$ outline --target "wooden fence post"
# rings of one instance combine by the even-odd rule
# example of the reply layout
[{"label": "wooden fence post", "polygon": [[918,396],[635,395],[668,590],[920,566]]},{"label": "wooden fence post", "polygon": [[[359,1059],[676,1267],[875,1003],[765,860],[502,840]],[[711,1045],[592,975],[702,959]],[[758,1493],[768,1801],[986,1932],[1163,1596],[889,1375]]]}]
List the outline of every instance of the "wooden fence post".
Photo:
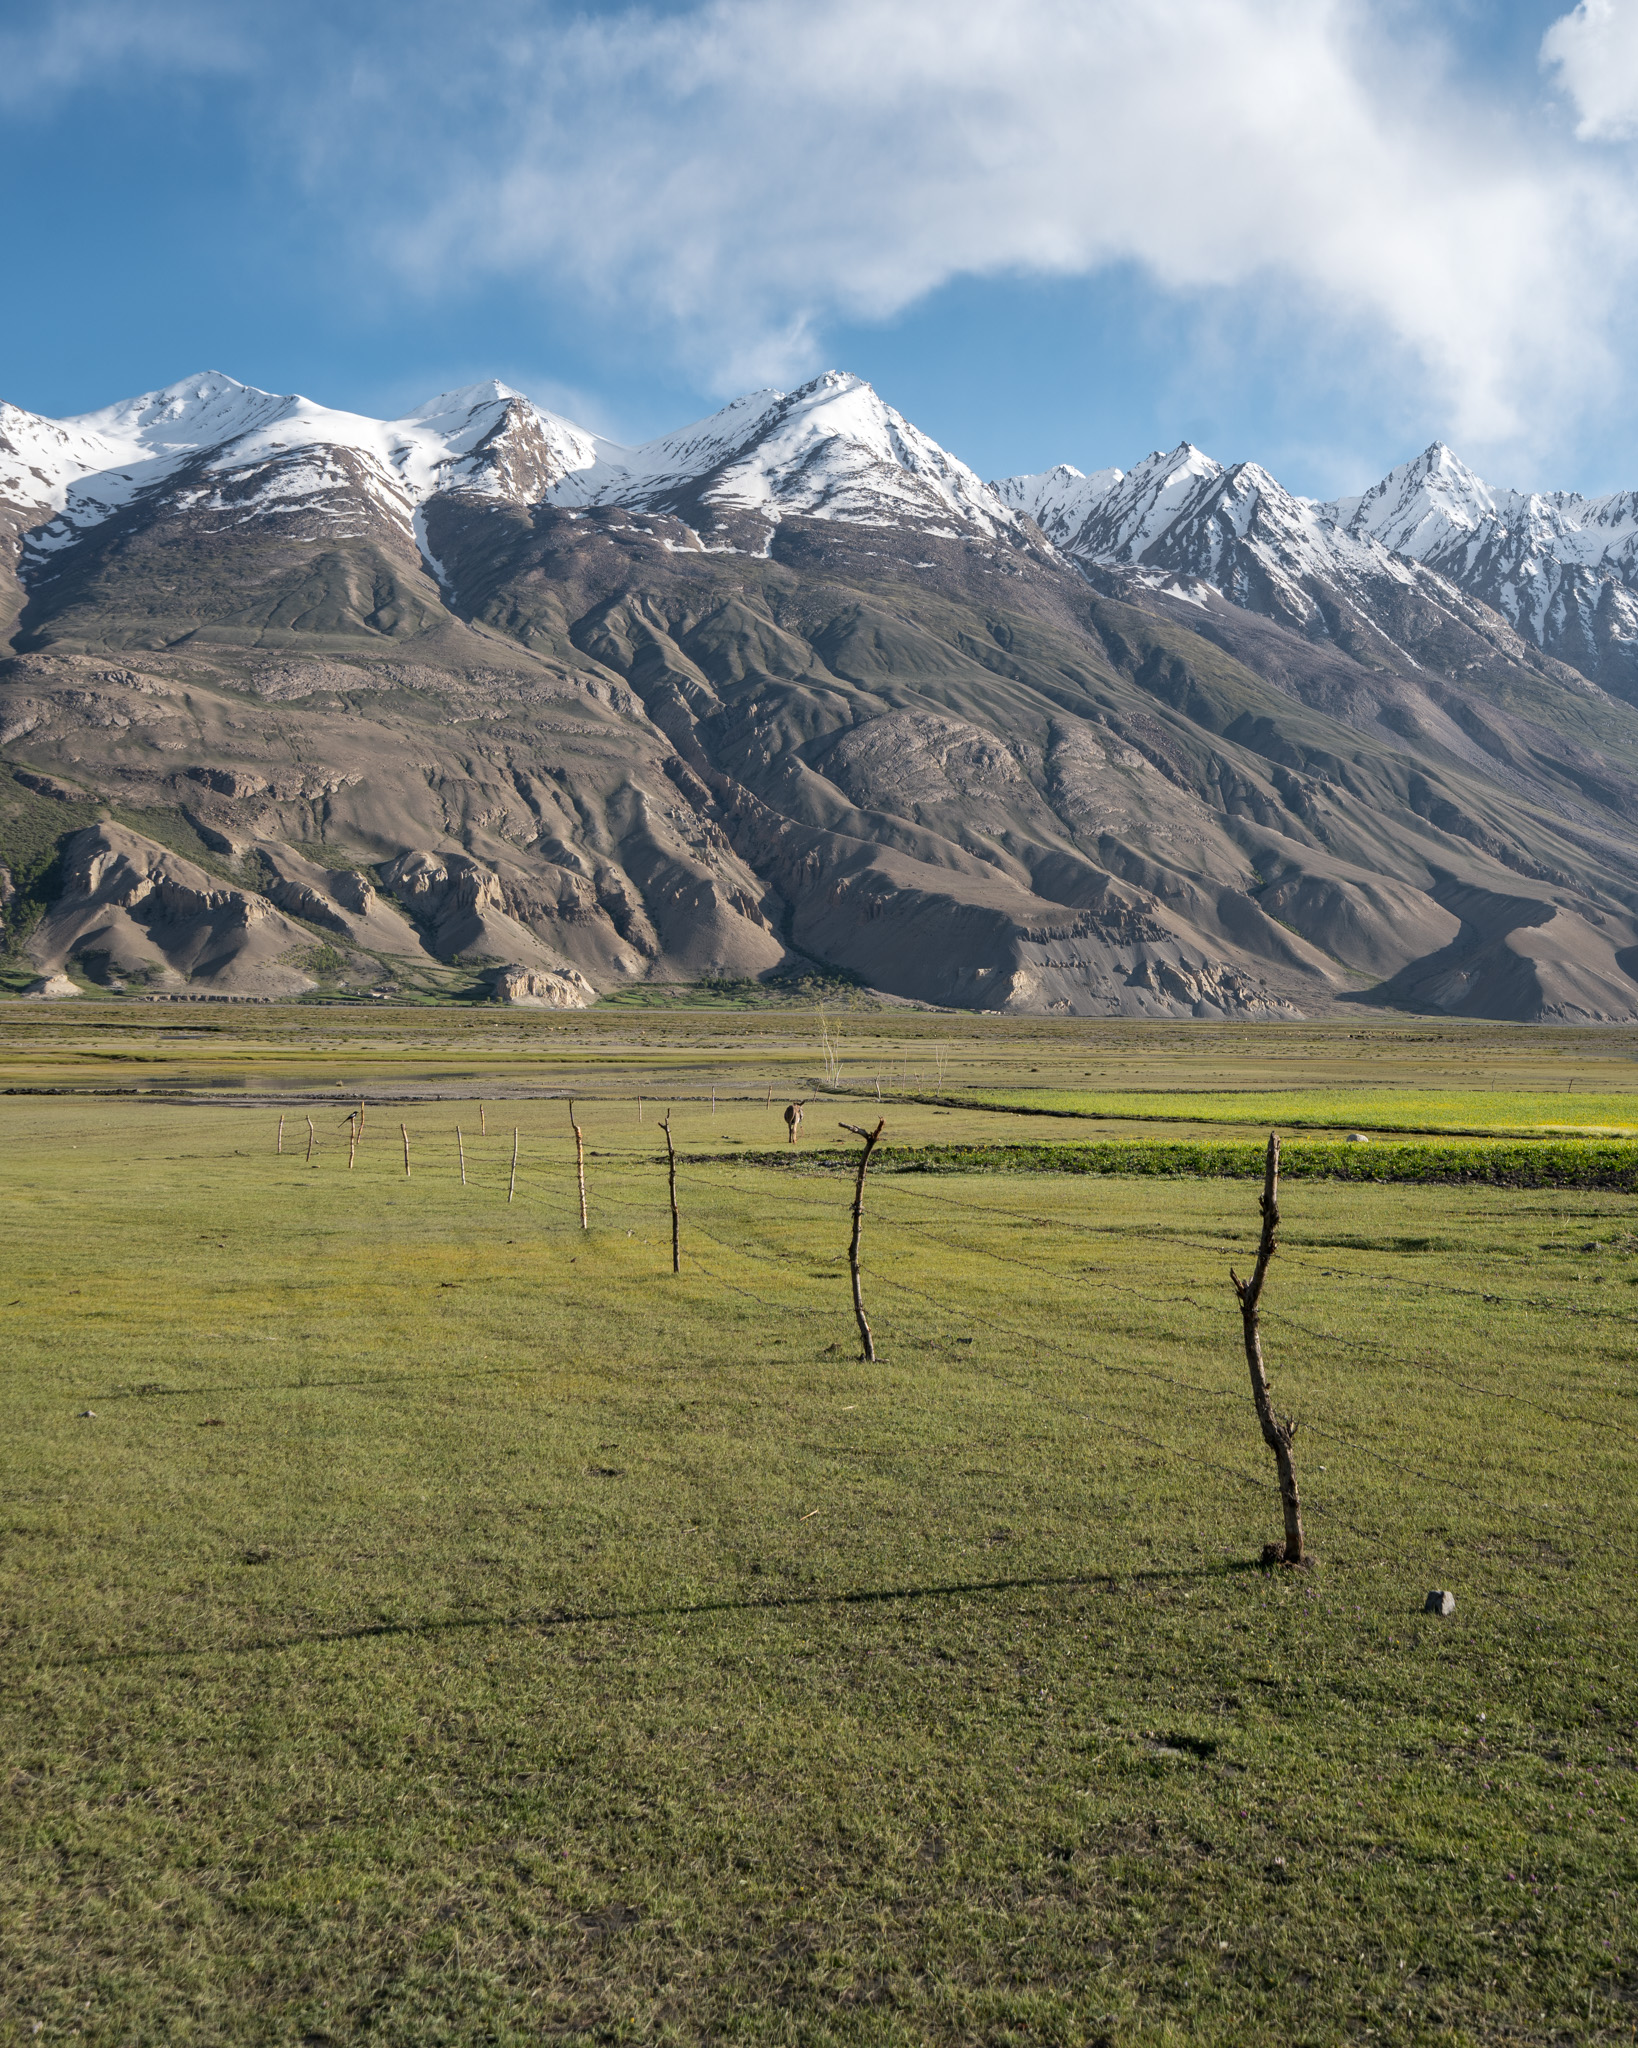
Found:
[{"label": "wooden fence post", "polygon": [[460,1167],[461,1183],[464,1187],[468,1184],[464,1159],[464,1145],[461,1129],[457,1124],[456,1129]]},{"label": "wooden fence post", "polygon": [[588,1229],[587,1206],[584,1161],[583,1134],[574,1114],[574,1099],[569,1098],[568,1109],[576,1143],[578,1188],[581,1226],[583,1230]]},{"label": "wooden fence post", "polygon": [[838,1126],[864,1139],[864,1148],[859,1161],[852,1213],[852,1232],[849,1255],[854,1308],[862,1342],[864,1359],[868,1362],[876,1361],[873,1339],[862,1301],[859,1255],[865,1178],[872,1153],[886,1126],[882,1119],[871,1132],[844,1122]]},{"label": "wooden fence post", "polygon": [[486,1137],[486,1117],[484,1104],[480,1101],[478,1105],[480,1112],[480,1137]]},{"label": "wooden fence post", "polygon": [[285,1117],[281,1112],[278,1123],[277,1144],[277,1154],[282,1157],[282,1140]]},{"label": "wooden fence post", "polygon": [[312,1118],[306,1118],[308,1133],[308,1140],[306,1156],[306,1161],[310,1164],[315,1138],[315,1132]]},{"label": "wooden fence post", "polygon": [[514,1126],[511,1166],[509,1182],[508,1203],[512,1203],[514,1199],[519,1137],[518,1128]]},{"label": "wooden fence post", "polygon": [[401,1131],[403,1139],[404,1167],[406,1179],[410,1178],[410,1150],[406,1124],[401,1123]]},{"label": "wooden fence post", "polygon": [[676,1159],[671,1130],[671,1110],[668,1106],[667,1114],[660,1124],[665,1133],[668,1156],[668,1177],[671,1217],[673,1274],[680,1274],[679,1216],[676,1192]]},{"label": "wooden fence post", "polygon": [[348,1170],[353,1170],[360,1127],[359,1122],[350,1115],[348,1120],[350,1132]]},{"label": "wooden fence post", "polygon": [[1278,1214],[1279,1137],[1271,1132],[1266,1153],[1264,1186],[1260,1202],[1262,1225],[1257,1258],[1249,1281],[1241,1281],[1231,1266],[1231,1277],[1241,1306],[1244,1345],[1254,1401],[1263,1438],[1276,1459],[1285,1531],[1283,1543],[1267,1545],[1262,1556],[1265,1563],[1301,1564],[1306,1560],[1299,1494],[1291,1447],[1297,1426],[1293,1419],[1274,1414],[1266,1376],[1260,1337],[1259,1303],[1269,1263],[1275,1254]]}]

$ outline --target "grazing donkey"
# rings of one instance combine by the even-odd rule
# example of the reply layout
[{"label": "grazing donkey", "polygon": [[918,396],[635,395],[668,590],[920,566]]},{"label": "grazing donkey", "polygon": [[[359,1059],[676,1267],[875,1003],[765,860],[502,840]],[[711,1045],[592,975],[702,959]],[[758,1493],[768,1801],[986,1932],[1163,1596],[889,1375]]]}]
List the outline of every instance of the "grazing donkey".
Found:
[{"label": "grazing donkey", "polygon": [[803,1102],[791,1103],[785,1108],[784,1116],[789,1136],[789,1141],[793,1146],[797,1141],[797,1134],[802,1123],[802,1113],[806,1098]]}]

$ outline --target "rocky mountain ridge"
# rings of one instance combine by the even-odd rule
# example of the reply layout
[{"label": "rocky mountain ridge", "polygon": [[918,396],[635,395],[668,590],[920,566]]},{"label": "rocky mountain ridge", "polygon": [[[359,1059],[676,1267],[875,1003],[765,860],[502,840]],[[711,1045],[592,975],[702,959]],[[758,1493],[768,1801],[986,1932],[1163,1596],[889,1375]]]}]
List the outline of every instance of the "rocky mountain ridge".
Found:
[{"label": "rocky mountain ridge", "polygon": [[1225,467],[1186,442],[1167,454],[1153,453],[1128,473],[1113,468],[1085,476],[1069,466],[999,481],[994,488],[1009,508],[1035,519],[1051,542],[1082,565],[1129,568],[1205,583],[1244,608],[1265,612],[1319,638],[1331,631],[1327,610],[1341,602],[1379,630],[1394,607],[1388,591],[1419,591],[1433,603],[1478,599],[1533,645],[1619,695],[1638,696],[1638,493],[1624,491],[1601,498],[1493,490],[1438,442],[1360,495],[1322,503],[1293,496],[1255,462]]},{"label": "rocky mountain ridge", "polygon": [[1189,447],[1089,479],[1066,469],[990,487],[854,378],[831,372],[792,394],[758,393],[638,450],[618,449],[496,383],[466,388],[384,423],[205,375],[71,422],[0,410],[0,520],[12,540],[9,647],[0,670],[0,880],[13,968],[118,986],[268,993],[410,984],[557,1005],[639,982],[823,968],[920,1001],[1085,1015],[1288,1016],[1361,1000],[1469,1014],[1599,1020],[1638,1011],[1638,712],[1620,690],[1624,595],[1596,598],[1605,639],[1570,666],[1572,604],[1524,604],[1517,555],[1627,590],[1622,509],[1491,494],[1437,450],[1357,500],[1312,506],[1251,464],[1225,470]]}]

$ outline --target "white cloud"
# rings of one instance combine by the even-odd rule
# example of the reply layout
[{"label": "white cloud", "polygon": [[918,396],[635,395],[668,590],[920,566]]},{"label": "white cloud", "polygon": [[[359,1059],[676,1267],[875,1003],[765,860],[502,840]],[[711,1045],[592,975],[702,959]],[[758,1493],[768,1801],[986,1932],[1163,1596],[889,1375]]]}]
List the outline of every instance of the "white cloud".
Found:
[{"label": "white cloud", "polygon": [[[957,274],[1076,274],[1131,260],[1180,293],[1225,288],[1298,297],[1362,348],[1406,358],[1470,443],[1524,445],[1552,430],[1617,369],[1611,338],[1638,255],[1638,212],[1623,176],[1570,143],[1464,93],[1441,46],[1407,39],[1403,13],[1351,0],[713,0],[665,15],[637,9],[557,20],[520,7],[482,13],[458,46],[439,43],[436,71],[360,69],[310,129],[319,172],[356,208],[367,153],[389,254],[432,289],[481,273],[548,279],[643,321],[668,324],[720,388],[811,368],[827,321],[890,316]],[[1562,69],[1574,39],[1617,18],[1615,0],[1589,0],[1549,38]]]},{"label": "white cloud", "polygon": [[1554,23],[1542,40],[1542,61],[1558,72],[1560,83],[1575,105],[1579,118],[1576,133],[1585,140],[1621,139],[1638,132],[1638,7],[1633,0],[1583,0],[1573,11]]},{"label": "white cloud", "polygon": [[[512,278],[655,336],[719,391],[793,378],[819,365],[825,331],[839,321],[890,317],[956,276],[1084,275],[1131,262],[1198,312],[1232,294],[1236,319],[1267,306],[1272,333],[1304,322],[1364,384],[1391,380],[1469,446],[1526,453],[1560,443],[1577,417],[1625,392],[1624,342],[1638,270],[1638,203],[1625,150],[1600,145],[1638,125],[1638,0],[1585,0],[1548,32],[1542,58],[1578,111],[1578,136],[1465,82],[1452,50],[1414,29],[1414,0],[695,0],[587,8],[583,0],[469,0],[454,17],[436,0],[291,1],[234,16],[235,32],[260,38],[258,146],[294,149],[309,186],[389,268],[437,297]],[[192,0],[64,0],[0,43],[0,98],[147,66],[238,67],[244,54]]]},{"label": "white cloud", "polygon": [[130,83],[143,72],[204,73],[245,69],[250,59],[244,38],[231,21],[203,5],[181,0],[157,7],[118,0],[55,0],[29,10],[23,24],[0,26],[0,108],[11,114],[46,112],[69,90],[92,83]]}]

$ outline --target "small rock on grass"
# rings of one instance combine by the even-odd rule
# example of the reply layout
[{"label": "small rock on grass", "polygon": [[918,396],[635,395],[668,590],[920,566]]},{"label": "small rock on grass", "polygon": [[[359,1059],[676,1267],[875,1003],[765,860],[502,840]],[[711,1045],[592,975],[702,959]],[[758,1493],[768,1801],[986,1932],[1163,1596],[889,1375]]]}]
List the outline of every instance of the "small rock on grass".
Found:
[{"label": "small rock on grass", "polygon": [[1428,1592],[1424,1604],[1424,1612],[1445,1616],[1454,1612],[1456,1603],[1453,1591],[1435,1589]]}]

